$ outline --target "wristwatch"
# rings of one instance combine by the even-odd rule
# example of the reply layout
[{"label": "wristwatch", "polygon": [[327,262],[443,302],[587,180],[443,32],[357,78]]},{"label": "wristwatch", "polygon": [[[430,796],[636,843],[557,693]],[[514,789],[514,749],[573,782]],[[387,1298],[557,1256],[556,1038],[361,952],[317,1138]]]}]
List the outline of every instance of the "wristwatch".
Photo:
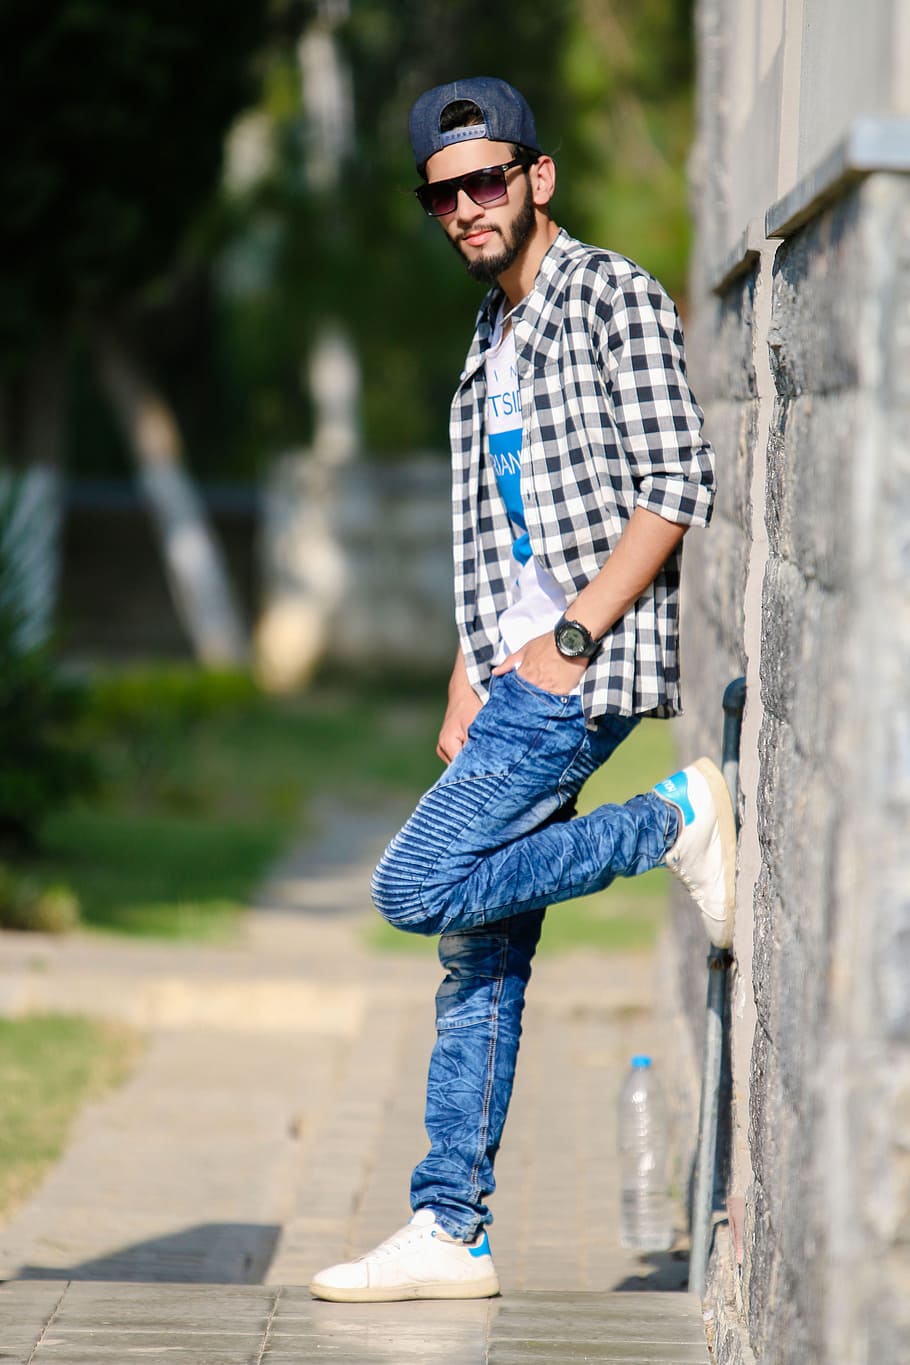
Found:
[{"label": "wristwatch", "polygon": [[562,616],[554,628],[554,637],[557,649],[565,658],[590,658],[598,651],[601,641],[593,638],[591,634],[583,624]]}]

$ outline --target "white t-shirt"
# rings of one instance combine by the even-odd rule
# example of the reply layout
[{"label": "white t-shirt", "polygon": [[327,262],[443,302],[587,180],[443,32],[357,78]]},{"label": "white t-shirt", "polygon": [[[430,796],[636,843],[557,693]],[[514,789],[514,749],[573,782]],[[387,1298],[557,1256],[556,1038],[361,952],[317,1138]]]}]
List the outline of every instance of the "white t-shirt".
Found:
[{"label": "white t-shirt", "polygon": [[533,557],[526,528],[521,493],[522,426],[514,334],[510,325],[503,329],[503,313],[500,309],[485,360],[486,400],[484,413],[486,450],[514,532],[510,578],[510,602],[499,618],[501,642],[497,654],[498,661],[517,650],[529,640],[552,630],[567,606],[565,595],[554,579]]}]

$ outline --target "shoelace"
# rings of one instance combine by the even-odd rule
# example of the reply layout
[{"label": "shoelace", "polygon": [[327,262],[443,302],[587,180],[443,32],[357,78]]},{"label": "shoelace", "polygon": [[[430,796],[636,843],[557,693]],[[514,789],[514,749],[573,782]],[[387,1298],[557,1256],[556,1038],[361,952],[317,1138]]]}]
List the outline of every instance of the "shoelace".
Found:
[{"label": "shoelace", "polygon": [[681,870],[671,867],[671,869],[686,888],[690,891],[694,888],[695,883],[691,877]]},{"label": "shoelace", "polygon": [[378,1260],[387,1259],[392,1255],[400,1251],[407,1245],[415,1240],[417,1230],[407,1228],[387,1239],[369,1252],[355,1259],[359,1261],[371,1259]]}]

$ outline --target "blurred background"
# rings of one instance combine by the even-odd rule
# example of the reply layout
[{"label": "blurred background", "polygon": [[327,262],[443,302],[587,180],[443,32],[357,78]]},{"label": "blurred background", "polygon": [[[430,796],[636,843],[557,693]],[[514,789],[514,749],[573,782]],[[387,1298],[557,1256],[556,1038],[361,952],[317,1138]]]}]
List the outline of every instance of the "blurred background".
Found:
[{"label": "blurred background", "polygon": [[422,89],[463,74],[501,73],[525,92],[560,171],[554,216],[575,235],[632,255],[661,278],[684,311],[688,231],[684,170],[692,120],[691,0],[524,0],[518,22],[483,0],[198,0],[190,6],[171,0],[60,0],[49,8],[2,0],[0,40],[10,57],[0,101],[6,126],[0,288],[0,829],[5,923],[89,923],[196,933],[238,902],[289,833],[313,785],[413,793],[437,775],[434,746],[444,679],[453,656],[447,433],[448,407],[481,296],[410,193],[416,181],[406,132],[408,107]]},{"label": "blurred background", "polygon": [[[66,937],[0,933],[0,969],[11,962],[59,1010],[86,960],[102,955],[125,994],[152,963],[218,956],[233,972],[267,871],[300,838],[349,870],[369,980],[434,969],[433,943],[369,927],[364,830],[381,842],[439,771],[434,746],[453,649],[446,415],[481,294],[418,208],[406,131],[409,103],[423,88],[464,74],[501,74],[530,97],[544,145],[556,156],[556,221],[579,237],[631,254],[667,284],[685,318],[691,279],[690,360],[713,440],[726,465],[710,537],[689,537],[686,718],[643,725],[583,794],[584,801],[623,799],[671,770],[674,731],[682,753],[716,753],[724,688],[742,673],[749,693],[741,749],[740,910],[730,991],[728,1230],[716,1238],[709,1313],[720,1359],[898,1359],[908,1338],[908,6],[842,0],[698,0],[698,146],[691,160],[698,238],[690,271],[685,167],[693,128],[692,0],[0,0],[0,927],[62,932]],[[0,1219],[58,1150],[77,1103],[134,1064],[135,1035],[111,1034],[107,1020],[16,1013],[15,971],[0,979]],[[648,949],[667,906],[659,871],[547,916],[541,954],[584,948],[592,993],[561,992],[582,1028],[603,1006],[604,966],[625,972],[623,949]],[[683,895],[663,936],[663,1041],[675,1049],[672,1076],[683,1157],[698,1095],[694,1060],[704,1031],[703,934]],[[294,920],[318,942],[338,911]],[[543,965],[573,972],[579,955]]]}]

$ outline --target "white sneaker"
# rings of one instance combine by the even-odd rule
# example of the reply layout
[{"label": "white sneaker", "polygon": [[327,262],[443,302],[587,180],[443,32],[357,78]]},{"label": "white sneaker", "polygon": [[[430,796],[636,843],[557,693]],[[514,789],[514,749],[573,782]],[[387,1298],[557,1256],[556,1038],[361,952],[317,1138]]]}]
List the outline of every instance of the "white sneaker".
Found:
[{"label": "white sneaker", "polygon": [[666,855],[666,865],[684,884],[699,907],[708,937],[719,949],[732,946],[735,905],[736,835],[733,807],[723,774],[709,758],[701,757],[693,764],[656,785],[654,792],[679,810],[682,827],[677,841]]},{"label": "white sneaker", "polygon": [[438,1225],[433,1210],[424,1208],[417,1211],[408,1224],[370,1252],[350,1262],[329,1267],[316,1275],[309,1287],[315,1298],[340,1302],[381,1302],[423,1298],[444,1299],[484,1298],[498,1294],[500,1289],[485,1229],[471,1244],[456,1241]]}]

